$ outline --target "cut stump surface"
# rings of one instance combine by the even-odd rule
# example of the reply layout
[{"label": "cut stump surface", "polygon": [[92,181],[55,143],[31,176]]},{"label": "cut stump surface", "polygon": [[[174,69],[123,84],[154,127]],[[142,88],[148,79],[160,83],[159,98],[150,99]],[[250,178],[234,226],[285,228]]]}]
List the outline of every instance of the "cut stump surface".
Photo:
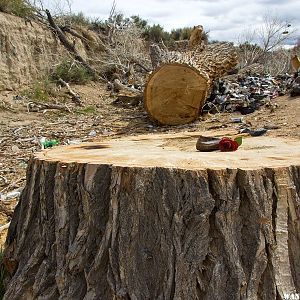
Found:
[{"label": "cut stump surface", "polygon": [[4,299],[140,299],[218,299],[223,300],[245,299],[283,299],[286,294],[300,293],[300,153],[300,141],[266,137],[246,138],[238,151],[226,153],[216,152],[202,153],[195,150],[198,133],[185,134],[136,136],[101,142],[59,147],[37,153],[29,163],[27,174],[27,183],[12,219],[8,234],[4,256],[5,265],[11,275]]},{"label": "cut stump surface", "polygon": [[202,107],[205,101],[209,84],[209,80],[202,75],[198,70],[187,65],[172,63],[174,64],[165,64],[153,73],[146,86],[145,93],[145,107],[149,114],[157,121],[162,124],[176,125],[181,124],[185,124],[194,121],[199,115],[199,111]]},{"label": "cut stump surface", "polygon": [[[109,164],[126,167],[158,167],[190,169],[224,169],[228,168],[255,169],[267,167],[284,167],[294,165],[300,165],[300,140],[265,137],[252,137],[244,138],[242,146],[235,152],[201,152],[197,151],[195,146],[199,133],[164,134],[143,135],[111,140],[107,142],[89,143],[54,148],[36,154],[36,159],[55,162]],[[224,132],[221,137],[231,132]]]}]

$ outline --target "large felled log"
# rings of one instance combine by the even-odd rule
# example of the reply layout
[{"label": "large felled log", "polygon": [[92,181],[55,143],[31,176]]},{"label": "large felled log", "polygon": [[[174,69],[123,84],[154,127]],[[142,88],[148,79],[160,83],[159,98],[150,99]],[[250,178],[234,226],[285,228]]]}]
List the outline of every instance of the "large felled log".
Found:
[{"label": "large felled log", "polygon": [[195,50],[184,53],[178,52],[167,52],[155,47],[151,48],[152,65],[156,68],[148,80],[145,90],[145,106],[147,111],[152,118],[162,124],[173,125],[188,123],[196,119],[205,101],[213,80],[223,75],[237,64],[237,55],[234,47],[226,43],[208,45],[204,50],[201,46]]},{"label": "large felled log", "polygon": [[284,295],[300,292],[300,223],[300,172],[299,141],[286,140],[267,137],[247,138],[239,151],[223,153],[215,152],[208,153],[195,151],[196,134],[174,135],[133,136],[104,143],[88,143],[56,148],[38,153],[29,163],[26,185],[11,222],[7,239],[4,262],[11,275],[4,299],[73,299],[189,299],[211,300],[260,299],[283,299]]}]

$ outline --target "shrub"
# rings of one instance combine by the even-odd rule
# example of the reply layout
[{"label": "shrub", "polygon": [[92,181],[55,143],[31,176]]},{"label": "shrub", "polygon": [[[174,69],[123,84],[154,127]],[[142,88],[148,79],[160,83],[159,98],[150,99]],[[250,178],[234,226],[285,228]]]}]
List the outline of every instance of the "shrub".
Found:
[{"label": "shrub", "polygon": [[90,18],[86,17],[82,12],[76,13],[78,14],[73,13],[65,17],[66,21],[70,23],[72,25],[76,25],[87,26],[87,27],[91,25],[91,21]]},{"label": "shrub", "polygon": [[67,60],[63,60],[56,68],[52,74],[52,79],[57,80],[60,78],[67,82],[71,82],[79,84],[83,84],[88,82],[94,79],[92,74],[82,65],[79,63],[75,63]]},{"label": "shrub", "polygon": [[27,17],[33,14],[34,10],[33,6],[30,5],[30,3],[24,0],[0,0],[0,11],[3,12],[12,14],[16,15],[20,17]]},{"label": "shrub", "polygon": [[79,109],[76,110],[76,113],[79,114],[95,114],[97,112],[97,108],[95,106],[91,105],[92,106],[87,106],[83,108]]},{"label": "shrub", "polygon": [[22,92],[22,95],[27,97],[32,100],[35,100],[39,102],[48,102],[50,97],[55,95],[55,93],[53,87],[53,83],[47,78],[46,78],[42,80],[34,83],[32,87]]}]

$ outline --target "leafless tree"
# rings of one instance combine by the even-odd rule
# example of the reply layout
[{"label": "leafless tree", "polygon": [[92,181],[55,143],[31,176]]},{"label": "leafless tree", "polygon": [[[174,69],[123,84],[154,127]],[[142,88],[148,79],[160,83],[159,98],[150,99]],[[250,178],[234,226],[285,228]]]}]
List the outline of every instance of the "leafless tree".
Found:
[{"label": "leafless tree", "polygon": [[268,73],[274,76],[285,73],[290,71],[290,59],[291,57],[290,52],[286,49],[280,49],[272,52],[268,55],[268,59],[265,62],[264,66],[264,70]]},{"label": "leafless tree", "polygon": [[256,38],[256,33],[254,30],[246,29],[241,35],[239,38],[239,63],[241,68],[252,64],[257,61],[257,58],[261,55],[263,51],[261,47],[255,42]]},{"label": "leafless tree", "polygon": [[121,77],[126,76],[124,78],[135,77],[134,81],[138,80],[138,79],[134,71],[134,66],[138,65],[146,70],[150,67],[150,60],[148,52],[146,51],[146,47],[144,39],[142,37],[142,30],[138,28],[133,24],[121,29],[116,29],[112,31],[111,41],[105,45],[105,53],[99,61],[101,64],[101,68],[104,72],[112,68],[115,68],[117,72]]},{"label": "leafless tree", "polygon": [[240,50],[241,60],[241,67],[257,62],[263,62],[269,55],[269,53],[279,50],[284,44],[286,42],[293,37],[296,31],[292,26],[290,22],[284,21],[279,18],[275,16],[269,15],[265,15],[263,19],[263,23],[259,26],[253,29],[249,29],[244,31],[239,39]]},{"label": "leafless tree", "polygon": [[264,21],[262,25],[259,29],[258,34],[259,42],[261,45],[264,53],[274,50],[282,45],[286,41],[292,37],[296,30],[292,28],[292,26],[289,22],[280,20],[278,17],[274,17],[269,15],[264,16]]}]

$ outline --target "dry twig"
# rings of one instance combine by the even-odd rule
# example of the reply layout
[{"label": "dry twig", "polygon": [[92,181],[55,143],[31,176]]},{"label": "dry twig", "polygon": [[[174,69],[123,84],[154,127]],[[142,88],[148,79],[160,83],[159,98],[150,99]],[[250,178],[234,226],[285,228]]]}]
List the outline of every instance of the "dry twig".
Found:
[{"label": "dry twig", "polygon": [[80,96],[73,91],[68,83],[61,78],[59,78],[58,81],[60,83],[67,88],[68,92],[72,97],[72,99],[76,105],[81,106],[83,106],[83,104],[80,98]]}]

